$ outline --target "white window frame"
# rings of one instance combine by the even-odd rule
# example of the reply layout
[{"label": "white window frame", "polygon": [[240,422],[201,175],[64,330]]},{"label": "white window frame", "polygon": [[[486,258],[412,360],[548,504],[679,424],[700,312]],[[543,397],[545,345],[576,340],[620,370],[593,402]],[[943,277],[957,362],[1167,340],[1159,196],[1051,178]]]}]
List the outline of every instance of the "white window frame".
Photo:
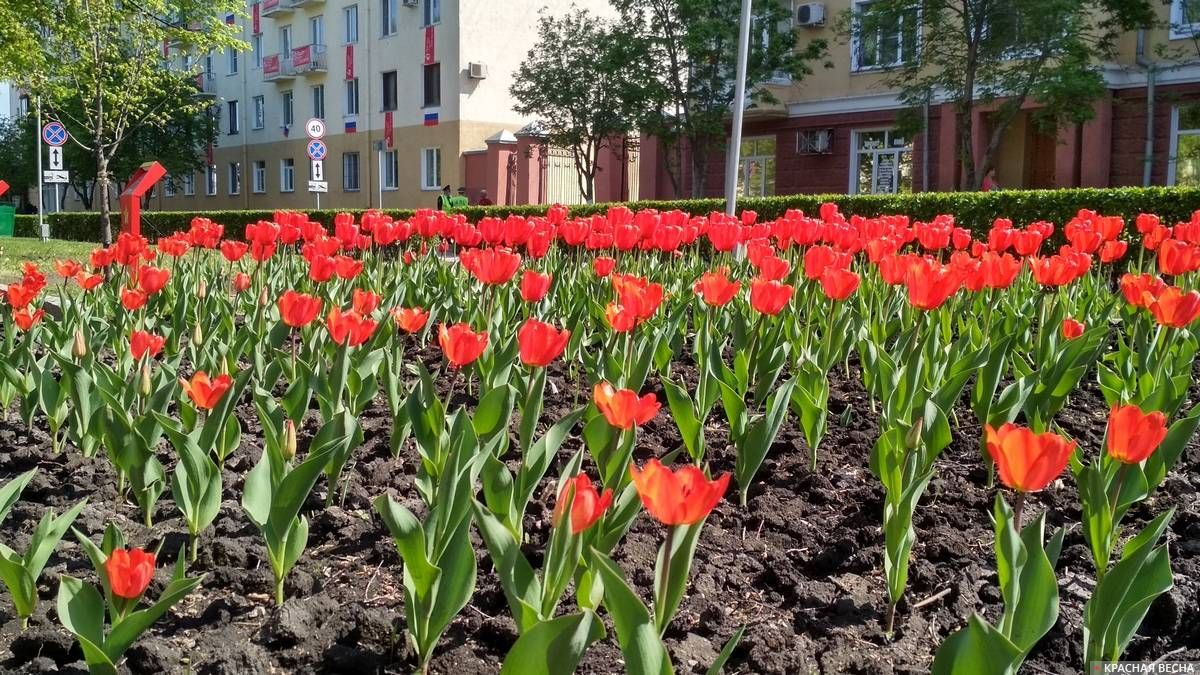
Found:
[{"label": "white window frame", "polygon": [[860,59],[862,45],[861,38],[861,30],[858,19],[865,7],[872,4],[878,0],[853,0],[852,7],[852,24],[850,44],[851,73],[882,71],[903,66],[912,58],[917,58],[920,52],[922,41],[921,18],[922,13],[918,5],[917,12],[915,43],[915,53],[911,55],[904,54],[903,50],[904,42],[903,35],[904,27],[900,28],[900,41],[897,51],[899,56],[897,60],[888,64],[862,65]]},{"label": "white window frame", "polygon": [[440,24],[441,20],[441,0],[422,0],[422,27],[426,27]]},{"label": "white window frame", "polygon": [[164,196],[169,198],[176,196],[176,178],[172,175],[167,175],[164,179]]},{"label": "white window frame", "polygon": [[[899,154],[905,152],[913,154],[915,150],[913,140],[909,137],[907,146],[899,147],[888,146],[878,150],[860,150],[858,141],[860,136],[869,133],[884,132],[888,134],[896,133],[896,127],[885,127],[854,128],[851,133],[850,151],[852,155],[849,162],[850,168],[847,194],[904,194],[900,191],[899,170],[901,163],[898,156],[895,165],[896,174],[893,178],[893,191],[889,193],[880,193],[874,191],[876,180],[873,173],[872,184],[872,192],[862,193],[858,191],[858,174],[860,166],[861,155],[870,153],[873,157],[884,154]],[[909,159],[915,162],[915,155]]]},{"label": "white window frame", "polygon": [[280,55],[281,59],[290,61],[291,57],[291,52],[293,47],[292,32],[292,26],[290,24],[279,27],[279,35]]},{"label": "white window frame", "polygon": [[383,153],[383,166],[381,170],[381,183],[383,191],[395,191],[399,189],[399,151],[396,149],[388,150]]},{"label": "white window frame", "polygon": [[238,100],[229,100],[227,103],[227,123],[228,135],[235,135],[240,134],[241,125],[240,124],[240,105]]},{"label": "white window frame", "polygon": [[380,0],[380,18],[381,22],[380,26],[381,30],[380,34],[382,38],[393,36],[398,33],[398,26],[399,0]]},{"label": "white window frame", "polygon": [[290,127],[295,123],[294,106],[294,90],[287,90],[281,93],[282,104],[281,109],[281,122],[284,127]]},{"label": "white window frame", "polygon": [[190,171],[183,175],[182,179],[183,195],[186,196],[195,196],[194,173]]},{"label": "white window frame", "polygon": [[284,158],[280,160],[280,191],[283,193],[291,193],[295,191],[295,162],[293,158]]},{"label": "white window frame", "polygon": [[360,97],[359,80],[357,77],[345,81],[345,97],[344,104],[345,116],[358,115],[360,111]]},{"label": "white window frame", "polygon": [[[398,110],[399,96],[399,85],[398,70],[390,70],[381,73],[381,89],[380,89],[382,105],[381,109],[385,112]],[[388,74],[392,75],[394,82],[392,107],[388,107],[389,103],[387,93],[386,78]]]},{"label": "white window frame", "polygon": [[215,164],[210,164],[206,169],[206,181],[205,190],[206,196],[216,196],[217,192],[217,168]]},{"label": "white window frame", "polygon": [[359,25],[358,4],[352,4],[343,8],[344,34],[344,44],[356,44],[359,40]]},{"label": "white window frame", "polygon": [[[441,147],[427,147],[422,148],[420,158],[421,168],[420,172],[421,180],[421,191],[438,191],[441,189],[442,167]],[[436,168],[434,175],[430,175],[429,166],[429,159],[432,154]]]},{"label": "white window frame", "polygon": [[1191,103],[1183,103],[1173,106],[1171,110],[1170,133],[1169,151],[1167,168],[1166,185],[1171,186],[1177,185],[1177,162],[1179,147],[1179,138],[1186,136],[1195,136],[1200,135],[1200,128],[1180,129],[1180,108],[1185,105],[1195,105],[1200,106],[1200,101]]},{"label": "white window frame", "polygon": [[262,35],[260,34],[253,35],[251,40],[254,69],[261,69],[263,56],[262,49]]},{"label": "white window frame", "polygon": [[[786,32],[794,29],[794,22],[796,11],[796,0],[780,0],[780,4],[786,7],[788,12],[788,18],[779,22],[777,32]],[[791,75],[782,71],[775,71],[769,77],[764,80],[764,84],[783,86],[789,85],[793,82]],[[765,26],[760,37],[764,49],[769,46],[770,38],[772,34]]]},{"label": "white window frame", "polygon": [[318,45],[325,45],[324,15],[316,15],[309,18],[311,43],[309,44]]},{"label": "white window frame", "polygon": [[265,96],[260,95],[253,97],[253,118],[252,129],[263,129],[265,125],[266,114],[265,109]]},{"label": "white window frame", "polygon": [[[1195,2],[1197,0],[1171,0],[1169,20],[1169,39],[1173,40],[1182,39],[1190,39],[1196,36],[1200,31],[1200,21],[1192,22],[1184,22],[1184,4],[1186,1]],[[1200,6],[1196,6],[1193,10],[1200,14]]]},{"label": "white window frame", "polygon": [[[346,152],[342,154],[342,186],[343,192],[359,192],[361,189],[361,156],[359,152]],[[353,156],[353,171],[348,171],[349,159]],[[354,178],[354,185],[350,187],[348,179],[352,174]]]},{"label": "white window frame", "polygon": [[229,162],[228,191],[228,195],[233,196],[241,195],[241,167],[240,162]]},{"label": "white window frame", "polygon": [[772,134],[764,134],[746,137],[741,139],[742,143],[771,139],[775,144],[775,155],[763,155],[757,154],[743,155],[739,152],[739,162],[738,169],[742,191],[739,196],[759,198],[764,197],[775,196],[773,192],[769,195],[766,191],[767,182],[764,176],[763,185],[763,192],[759,194],[752,194],[747,192],[750,184],[748,170],[752,162],[759,162],[765,173],[767,160],[774,162],[774,177],[775,187],[777,191],[779,141],[777,136]]},{"label": "white window frame", "polygon": [[252,192],[255,194],[266,194],[266,164],[265,160],[254,160],[252,167]]},{"label": "white window frame", "polygon": [[227,54],[227,75],[237,75],[239,71],[240,61],[238,50],[234,47],[231,46],[226,48]]},{"label": "white window frame", "polygon": [[313,107],[313,117],[325,119],[326,115],[326,109],[325,86],[324,84],[311,85],[310,91],[312,95]]}]

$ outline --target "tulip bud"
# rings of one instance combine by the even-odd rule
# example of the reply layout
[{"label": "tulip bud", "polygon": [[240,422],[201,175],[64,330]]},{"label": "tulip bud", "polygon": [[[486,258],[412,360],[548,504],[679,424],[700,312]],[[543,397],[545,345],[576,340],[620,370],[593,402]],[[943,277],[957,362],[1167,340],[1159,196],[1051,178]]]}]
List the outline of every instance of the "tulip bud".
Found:
[{"label": "tulip bud", "polygon": [[192,344],[196,347],[202,346],[203,340],[203,333],[199,323],[197,323],[194,327],[191,340],[192,340]]},{"label": "tulip bud", "polygon": [[919,417],[914,424],[906,434],[904,440],[906,448],[911,450],[916,448],[920,445],[922,434],[924,421],[923,417]]},{"label": "tulip bud", "polygon": [[81,330],[77,328],[75,331],[72,352],[73,357],[77,360],[83,359],[88,353],[86,341]]},{"label": "tulip bud", "polygon": [[197,297],[200,299],[204,299],[207,294],[207,284],[205,279],[201,278],[199,281],[197,289]]},{"label": "tulip bud", "polygon": [[269,302],[266,285],[262,290],[258,299],[258,303],[260,307],[265,307]]},{"label": "tulip bud", "polygon": [[152,392],[152,386],[149,362],[143,362],[140,373],[139,392],[144,397],[148,397]]},{"label": "tulip bud", "polygon": [[282,450],[283,458],[288,461],[295,457],[297,449],[297,432],[296,427],[293,421],[289,419],[285,421],[284,439],[282,446]]}]

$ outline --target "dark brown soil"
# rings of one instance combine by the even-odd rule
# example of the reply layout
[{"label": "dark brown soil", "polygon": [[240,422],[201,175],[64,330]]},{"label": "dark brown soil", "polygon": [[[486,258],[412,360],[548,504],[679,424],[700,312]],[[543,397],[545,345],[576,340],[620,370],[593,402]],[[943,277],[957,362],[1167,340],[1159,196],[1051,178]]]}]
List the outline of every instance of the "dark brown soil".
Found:
[{"label": "dark brown soil", "polygon": [[[728,637],[744,624],[747,632],[726,669],[732,673],[926,673],[938,644],[976,610],[994,621],[999,610],[989,514],[996,490],[988,490],[978,443],[981,431],[968,410],[958,410],[956,440],[938,461],[939,470],[921,503],[907,599],[902,603],[895,640],[885,639],[880,622],[886,599],[882,574],[881,489],[866,467],[878,425],[855,373],[833,375],[830,426],[816,474],[808,469],[808,450],[795,426],[786,424],[752,490],[748,509],[738,508],[734,493],[715,510],[701,537],[687,595],[665,639],[679,673],[704,673]],[[321,508],[326,486],[320,483],[310,501],[311,543],[287,581],[288,602],[277,610],[270,599],[272,582],[261,537],[240,510],[242,478],[259,456],[262,441],[252,406],[238,410],[247,435],[225,467],[225,502],[214,527],[204,534],[195,573],[207,574],[204,584],[130,649],[125,667],[131,673],[408,673],[414,667],[404,640],[400,560],[385,529],[370,507],[372,498],[387,491],[415,509],[419,503],[413,484],[416,451],[409,444],[396,459],[389,452],[390,419],[381,398],[362,419],[366,442],[354,453],[345,497],[327,511]],[[160,502],[152,532],[143,528],[135,505],[116,502],[115,475],[106,458],[81,459],[73,447],[54,457],[45,433],[25,430],[13,416],[0,424],[0,481],[36,466],[40,471],[0,529],[0,540],[21,549],[47,506],[59,511],[87,496],[89,502],[75,526],[96,539],[111,518],[135,544],[151,546],[165,538],[161,559],[172,561],[186,531],[167,493]],[[1137,528],[1170,505],[1178,509],[1169,533],[1176,588],[1155,602],[1126,658],[1200,660],[1200,625],[1189,618],[1200,604],[1200,447],[1194,442],[1157,494],[1130,514],[1126,525]],[[1059,623],[1032,654],[1026,672],[1079,673],[1082,667],[1080,615],[1093,581],[1090,559],[1079,530],[1075,488],[1068,476],[1027,505],[1026,514],[1048,510],[1050,523],[1069,527],[1059,571],[1062,606]],[[58,548],[41,581],[41,604],[27,631],[20,633],[9,601],[0,600],[0,671],[85,673],[80,651],[57,622],[53,607],[58,573],[93,576],[79,545],[69,535]],[[473,601],[456,619],[439,645],[431,671],[459,675],[496,673],[516,634],[500,587],[481,543],[475,540],[481,568]],[[648,596],[661,527],[643,513],[614,555],[644,598]],[[1086,391],[1075,395],[1058,421],[1092,453],[1099,447],[1106,408],[1098,395]],[[571,437],[526,516],[532,551],[544,544],[554,497],[549,484],[581,442]],[[638,461],[682,445],[666,409],[640,433]],[[592,645],[579,669],[586,673],[622,673],[621,655],[613,638]],[[560,369],[547,388],[545,421],[570,410],[578,394]],[[733,460],[718,409],[708,432],[714,471],[732,470]],[[162,563],[150,597],[162,589],[170,572]],[[303,432],[313,434],[317,422],[311,414]]]}]

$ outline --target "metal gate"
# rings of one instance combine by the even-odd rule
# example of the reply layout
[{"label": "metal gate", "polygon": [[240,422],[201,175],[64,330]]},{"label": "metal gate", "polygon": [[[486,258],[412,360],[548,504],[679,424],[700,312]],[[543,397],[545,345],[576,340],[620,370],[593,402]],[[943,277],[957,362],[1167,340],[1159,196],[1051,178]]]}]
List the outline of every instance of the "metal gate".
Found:
[{"label": "metal gate", "polygon": [[546,203],[570,205],[581,204],[585,202],[584,196],[579,187],[578,175],[572,154],[568,148],[550,147],[548,151],[546,170],[546,184],[547,188]]}]

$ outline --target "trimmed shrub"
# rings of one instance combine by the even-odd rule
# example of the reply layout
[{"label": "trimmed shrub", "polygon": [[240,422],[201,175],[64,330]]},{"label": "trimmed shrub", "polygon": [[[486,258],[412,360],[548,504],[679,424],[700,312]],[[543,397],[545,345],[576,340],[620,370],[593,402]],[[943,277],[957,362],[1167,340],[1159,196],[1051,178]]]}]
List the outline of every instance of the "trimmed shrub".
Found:
[{"label": "trimmed shrub", "polygon": [[[774,219],[793,209],[816,216],[822,203],[834,201],[845,215],[877,216],[884,214],[905,214],[916,220],[929,220],[940,214],[953,214],[959,224],[982,234],[997,217],[1010,218],[1018,227],[1041,219],[1060,225],[1082,209],[1090,209],[1106,215],[1120,215],[1130,221],[1143,212],[1158,214],[1167,224],[1189,220],[1194,211],[1200,210],[1200,189],[1156,187],[1130,188],[1043,190],[1014,190],[990,192],[933,192],[898,195],[792,195],[738,200],[739,210],[754,210],[762,220]],[[204,216],[225,225],[228,231],[238,232],[247,224],[273,217],[270,210],[196,212],[142,212],[143,233],[151,239],[188,227],[194,216]],[[48,215],[53,238],[83,241],[99,241],[98,216],[94,213],[56,213]],[[724,210],[723,198],[667,201],[640,201],[627,204],[630,209],[680,210],[697,216]],[[472,223],[489,216],[504,218],[513,214],[525,216],[545,215],[547,205],[512,206],[468,207],[461,210]],[[576,205],[569,209],[572,216],[604,214],[614,203]],[[331,226],[334,215],[342,211],[360,215],[363,209],[307,211],[310,218]],[[36,236],[36,216],[29,226],[18,216],[17,236]],[[384,210],[395,218],[410,218],[413,210]],[[113,214],[114,231],[119,227],[119,214]]]}]

